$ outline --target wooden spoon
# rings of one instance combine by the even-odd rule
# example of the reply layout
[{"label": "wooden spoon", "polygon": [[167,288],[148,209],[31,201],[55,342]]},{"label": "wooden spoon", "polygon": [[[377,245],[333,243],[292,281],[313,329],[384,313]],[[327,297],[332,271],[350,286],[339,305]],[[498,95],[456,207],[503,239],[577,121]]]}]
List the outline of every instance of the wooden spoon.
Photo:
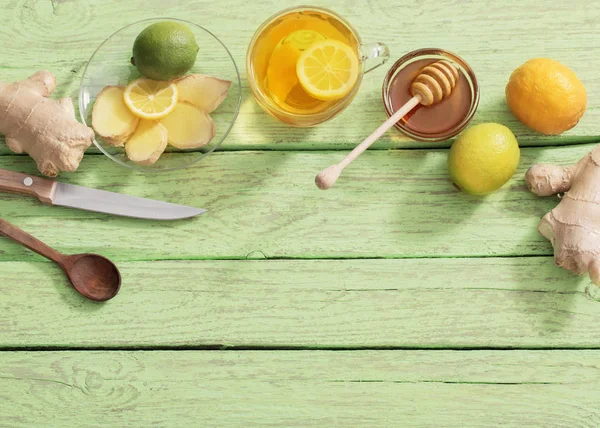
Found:
[{"label": "wooden spoon", "polygon": [[94,254],[86,254],[64,255],[53,249],[5,220],[0,219],[0,234],[12,239],[33,251],[57,263],[64,271],[75,289],[88,299],[101,302],[111,299],[118,293],[121,283],[121,276],[116,266],[109,260],[102,256]]},{"label": "wooden spoon", "polygon": [[384,134],[389,129],[419,104],[429,106],[448,97],[456,85],[459,78],[459,72],[455,64],[445,60],[441,60],[430,64],[423,68],[411,84],[410,90],[413,97],[352,151],[340,162],[321,171],[315,178],[316,185],[322,190],[326,190],[333,186],[345,168]]}]

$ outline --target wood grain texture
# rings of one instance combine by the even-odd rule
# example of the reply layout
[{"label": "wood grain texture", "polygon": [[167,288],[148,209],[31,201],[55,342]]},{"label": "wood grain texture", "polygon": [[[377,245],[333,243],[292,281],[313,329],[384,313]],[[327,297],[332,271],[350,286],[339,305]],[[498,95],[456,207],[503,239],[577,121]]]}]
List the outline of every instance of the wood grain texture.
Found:
[{"label": "wood grain texture", "polygon": [[0,348],[29,347],[111,347],[130,348],[171,346],[347,348],[382,347],[437,348],[598,348],[600,343],[600,303],[588,297],[589,280],[555,267],[549,257],[518,258],[309,261],[201,261],[127,262],[119,264],[123,280],[121,292],[111,301],[101,305],[87,301],[72,289],[60,269],[49,263],[0,262]]},{"label": "wood grain texture", "polygon": [[[455,52],[464,58],[475,71],[482,89],[480,106],[473,124],[494,121],[510,126],[523,145],[571,143],[597,138],[600,134],[600,78],[588,61],[600,55],[600,46],[592,35],[599,31],[600,9],[589,6],[589,0],[579,0],[560,3],[550,0],[539,1],[499,2],[493,0],[458,2],[453,0],[393,2],[393,8],[389,1],[358,1],[330,0],[312,2],[333,9],[353,24],[365,42],[380,41],[389,44],[393,60],[412,50],[425,47],[439,47]],[[381,99],[381,82],[391,63],[367,75],[357,98],[347,111],[334,120],[315,129],[292,129],[277,122],[261,110],[252,97],[245,81],[245,56],[247,46],[255,30],[266,18],[284,8],[297,5],[297,0],[259,0],[249,3],[242,0],[223,0],[217,8],[210,0],[192,0],[169,3],[159,0],[132,1],[108,0],[74,1],[0,0],[4,24],[0,30],[0,81],[12,81],[24,78],[40,67],[55,72],[59,83],[55,97],[77,96],[79,81],[88,60],[98,45],[113,32],[132,22],[146,18],[165,16],[189,19],[215,32],[232,51],[244,78],[244,101],[238,123],[222,148],[226,150],[253,149],[303,150],[308,149],[348,149],[361,141],[386,119]],[[513,69],[532,57],[549,56],[570,66],[585,84],[588,94],[588,110],[576,128],[558,137],[543,137],[525,128],[509,113],[504,100],[504,88]],[[389,133],[376,144],[376,148],[405,147],[423,147],[422,143],[410,142],[395,131]]]},{"label": "wood grain texture", "polygon": [[[600,392],[600,294],[589,282],[553,265],[551,245],[535,231],[540,218],[558,203],[556,198],[537,198],[526,190],[522,174],[534,162],[569,164],[578,161],[593,145],[523,149],[520,168],[505,188],[484,199],[457,192],[446,174],[447,143],[424,145],[390,132],[347,170],[334,189],[324,193],[314,187],[313,176],[367,136],[386,118],[380,97],[382,80],[391,63],[368,75],[354,103],[336,119],[314,129],[292,129],[273,120],[252,100],[245,77],[245,50],[255,29],[271,14],[298,3],[294,0],[163,1],[159,0],[0,0],[0,81],[21,80],[40,68],[55,72],[59,85],[53,97],[77,96],[79,82],[88,59],[99,44],[114,31],[139,19],[166,16],[189,19],[212,30],[231,50],[243,75],[244,100],[238,121],[222,150],[196,167],[168,174],[141,175],[120,167],[91,148],[77,173],[62,174],[61,181],[205,208],[210,212],[190,221],[149,222],[43,205],[33,198],[0,193],[0,215],[64,253],[95,252],[114,258],[123,275],[123,290],[114,300],[101,305],[86,300],[74,291],[59,268],[4,238],[0,239],[0,427],[183,426],[448,427],[600,427],[598,403]],[[365,40],[388,43],[394,59],[415,48],[440,47],[458,53],[474,68],[482,88],[480,107],[473,123],[500,122],[513,129],[522,146],[551,146],[600,141],[600,77],[591,64],[599,55],[600,10],[587,0],[498,2],[493,0],[467,1],[315,0],[347,17]],[[532,57],[552,57],[572,67],[588,90],[588,109],[579,125],[562,136],[542,137],[519,124],[505,106],[504,87],[512,70]],[[30,157],[10,155],[0,136],[0,168],[29,173],[37,171]],[[155,348],[222,348],[228,351],[148,351]],[[268,260],[264,258],[351,258],[355,260]],[[238,351],[235,347],[267,348],[273,351]],[[405,147],[435,150],[380,150]]]},{"label": "wood grain texture", "polygon": [[0,353],[0,427],[76,426],[179,427],[188,426],[225,427],[399,427],[551,427],[556,428],[597,427],[600,423],[596,400],[600,391],[599,351],[453,352],[378,351],[364,352],[229,352],[36,352]]},{"label": "wood grain texture", "polygon": [[[537,232],[538,220],[558,203],[557,197],[539,198],[527,190],[524,180],[525,169],[538,161],[564,165],[574,163],[593,147],[580,145],[548,149],[532,148],[522,150],[521,164],[511,181],[501,190],[485,198],[470,196],[454,188],[447,174],[447,150],[405,150],[368,152],[347,168],[334,189],[324,192],[316,188],[313,179],[318,170],[339,160],[340,152],[231,152],[214,154],[199,166],[169,174],[146,175],[130,171],[102,156],[88,156],[77,173],[65,174],[60,179],[76,184],[209,209],[206,213],[194,219],[170,222],[146,221],[99,214],[81,210],[44,206],[34,199],[12,194],[0,194],[0,211],[4,218],[64,253],[94,252],[118,260],[246,258],[296,258],[502,256],[553,254],[551,244]],[[0,168],[32,173],[36,168],[27,156],[0,156]],[[30,260],[33,255],[13,243],[0,240],[0,260]]]}]

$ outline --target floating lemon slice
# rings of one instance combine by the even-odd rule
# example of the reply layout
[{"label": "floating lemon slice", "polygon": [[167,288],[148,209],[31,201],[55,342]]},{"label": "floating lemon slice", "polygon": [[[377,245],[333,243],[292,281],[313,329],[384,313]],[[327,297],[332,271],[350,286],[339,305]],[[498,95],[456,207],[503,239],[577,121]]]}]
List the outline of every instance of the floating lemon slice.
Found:
[{"label": "floating lemon slice", "polygon": [[123,95],[125,103],[135,116],[145,119],[154,120],[160,119],[168,115],[176,106],[178,97],[177,88],[174,83],[163,81],[156,81],[144,78],[140,78],[132,82],[126,87]]},{"label": "floating lemon slice", "polygon": [[315,31],[309,30],[297,30],[289,35],[283,40],[283,44],[290,43],[295,46],[298,50],[303,51],[307,49],[315,43],[326,40],[326,37],[319,33]]},{"label": "floating lemon slice", "polygon": [[314,98],[325,101],[330,101],[342,98],[348,94],[354,86],[358,77],[359,67],[359,61],[356,53],[351,47],[337,40],[326,40],[315,43],[303,52],[297,62],[296,71],[299,81],[305,91]]},{"label": "floating lemon slice", "polygon": [[291,91],[298,83],[298,78],[296,74],[296,66],[301,53],[299,49],[292,43],[286,43],[277,47],[272,53],[267,72],[267,86],[273,98],[280,104],[284,104],[286,98]]}]

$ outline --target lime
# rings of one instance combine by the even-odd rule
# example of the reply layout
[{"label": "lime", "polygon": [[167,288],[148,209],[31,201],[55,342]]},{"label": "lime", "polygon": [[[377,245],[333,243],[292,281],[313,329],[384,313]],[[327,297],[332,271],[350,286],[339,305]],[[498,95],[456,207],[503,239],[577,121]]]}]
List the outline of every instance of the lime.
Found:
[{"label": "lime", "polygon": [[162,21],[153,24],[144,29],[137,37],[133,46],[133,56],[131,61],[143,76],[155,80],[169,80],[184,75],[194,65],[199,47],[191,30],[184,24],[172,21]]},{"label": "lime", "polygon": [[463,133],[451,147],[448,159],[449,172],[454,183],[465,192],[476,195],[486,195],[502,187],[514,173],[519,163],[520,151],[517,140],[511,131],[505,126],[495,123],[484,123],[472,127]]}]

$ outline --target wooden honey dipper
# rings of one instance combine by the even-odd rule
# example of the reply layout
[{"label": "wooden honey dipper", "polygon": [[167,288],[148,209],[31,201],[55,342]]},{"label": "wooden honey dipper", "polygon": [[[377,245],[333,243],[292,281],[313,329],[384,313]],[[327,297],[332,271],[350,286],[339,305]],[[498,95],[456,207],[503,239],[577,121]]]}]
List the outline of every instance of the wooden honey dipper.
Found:
[{"label": "wooden honey dipper", "polygon": [[410,91],[413,97],[361,143],[348,154],[342,161],[323,170],[315,177],[315,183],[321,190],[326,190],[333,186],[345,168],[384,134],[389,129],[419,104],[428,106],[441,101],[449,96],[455,87],[459,78],[458,68],[452,62],[441,60],[430,64],[423,68],[411,84]]}]

